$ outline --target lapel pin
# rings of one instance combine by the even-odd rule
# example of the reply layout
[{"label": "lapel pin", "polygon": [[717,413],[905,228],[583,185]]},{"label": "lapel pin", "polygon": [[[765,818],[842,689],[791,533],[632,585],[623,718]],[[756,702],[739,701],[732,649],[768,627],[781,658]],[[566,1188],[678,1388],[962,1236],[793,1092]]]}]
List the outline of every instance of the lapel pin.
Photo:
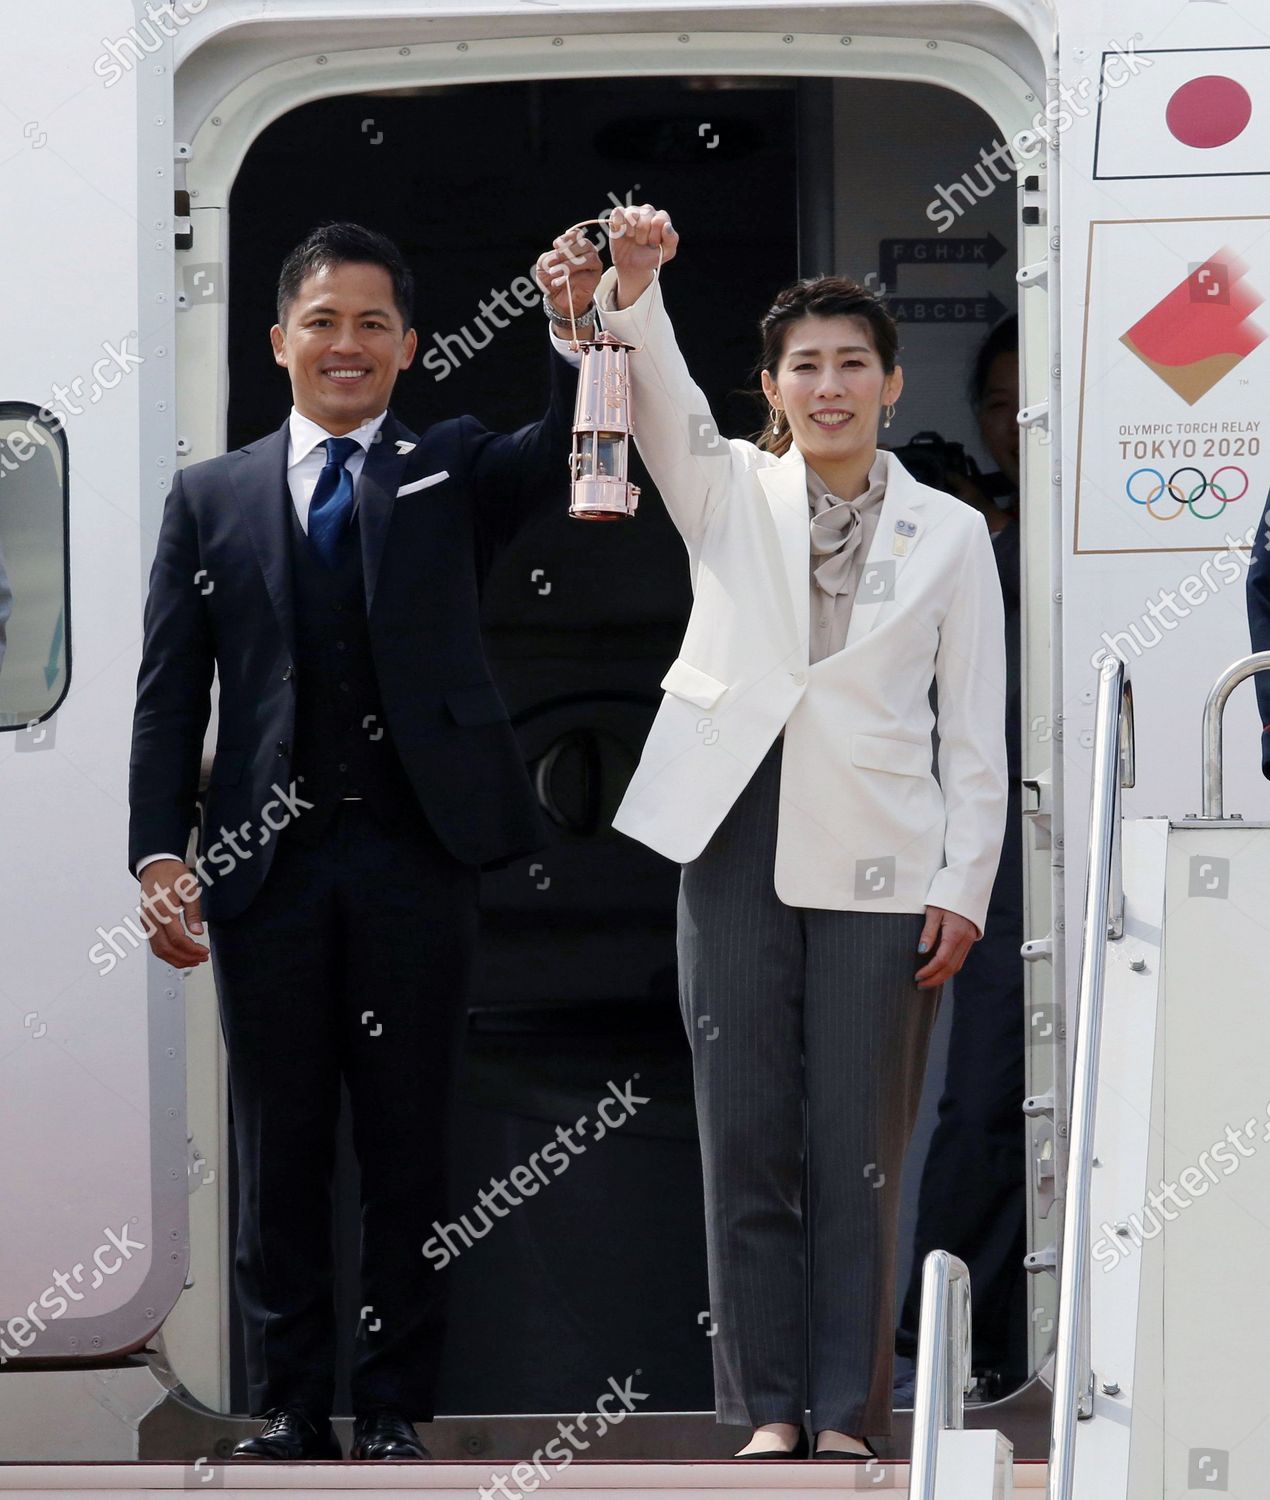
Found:
[{"label": "lapel pin", "polygon": [[397,440],[395,446],[399,456],[406,454],[414,450],[416,444],[402,440]]},{"label": "lapel pin", "polygon": [[917,527],[915,523],[909,520],[903,519],[898,519],[895,523],[895,531],[899,534],[906,537],[911,537],[915,535]]}]

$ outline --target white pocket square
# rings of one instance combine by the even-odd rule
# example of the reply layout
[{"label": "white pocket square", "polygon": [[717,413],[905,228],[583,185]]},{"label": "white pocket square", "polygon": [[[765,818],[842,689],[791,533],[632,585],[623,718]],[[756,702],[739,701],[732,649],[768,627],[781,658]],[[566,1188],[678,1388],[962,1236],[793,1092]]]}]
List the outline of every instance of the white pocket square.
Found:
[{"label": "white pocket square", "polygon": [[424,478],[403,486],[398,489],[396,493],[398,497],[416,492],[441,482],[449,477],[448,471],[441,470]]}]

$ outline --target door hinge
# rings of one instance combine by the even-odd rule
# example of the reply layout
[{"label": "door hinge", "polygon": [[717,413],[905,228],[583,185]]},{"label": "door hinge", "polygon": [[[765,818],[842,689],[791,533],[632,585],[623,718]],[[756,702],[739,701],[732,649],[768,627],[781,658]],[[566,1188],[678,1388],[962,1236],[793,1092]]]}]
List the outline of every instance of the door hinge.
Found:
[{"label": "door hinge", "polygon": [[190,215],[190,196],[187,190],[179,189],[174,192],[174,246],[176,250],[188,250],[193,248],[192,221]]},{"label": "door hinge", "polygon": [[1041,187],[1039,175],[1029,175],[1024,179],[1021,197],[1021,219],[1024,226],[1036,226],[1044,222],[1044,213],[1047,202],[1047,195]]}]

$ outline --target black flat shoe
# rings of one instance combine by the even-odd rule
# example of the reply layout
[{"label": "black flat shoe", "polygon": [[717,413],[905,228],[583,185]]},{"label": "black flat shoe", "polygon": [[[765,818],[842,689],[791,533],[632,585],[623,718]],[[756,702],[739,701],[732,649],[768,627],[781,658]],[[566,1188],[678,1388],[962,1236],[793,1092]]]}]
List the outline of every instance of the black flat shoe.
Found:
[{"label": "black flat shoe", "polygon": [[774,1450],[740,1454],[734,1456],[742,1461],[757,1460],[783,1460],[787,1461],[804,1459],[808,1457],[810,1450],[810,1440],[807,1430],[800,1426],[799,1433],[792,1450]]},{"label": "black flat shoe", "polygon": [[430,1453],[419,1440],[412,1424],[399,1412],[386,1408],[355,1417],[353,1439],[350,1457],[356,1460],[426,1460],[431,1458]]},{"label": "black flat shoe", "polygon": [[816,1450],[813,1455],[814,1459],[834,1460],[842,1462],[867,1463],[879,1457],[869,1440],[865,1438],[860,1438],[867,1450],[867,1454],[859,1454],[845,1450],[830,1449]]},{"label": "black flat shoe", "polygon": [[264,1428],[257,1436],[238,1443],[233,1449],[232,1458],[284,1461],[341,1460],[344,1455],[328,1419],[318,1427],[301,1409],[282,1407],[267,1412]]}]

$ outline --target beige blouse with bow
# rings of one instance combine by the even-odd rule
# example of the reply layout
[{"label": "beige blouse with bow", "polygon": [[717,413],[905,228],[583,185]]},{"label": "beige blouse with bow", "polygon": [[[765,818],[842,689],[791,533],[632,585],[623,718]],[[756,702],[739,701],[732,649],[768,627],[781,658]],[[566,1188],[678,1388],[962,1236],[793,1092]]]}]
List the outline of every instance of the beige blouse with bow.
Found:
[{"label": "beige blouse with bow", "polygon": [[885,492],[887,457],[880,449],[870,470],[866,492],[855,500],[844,500],[833,494],[820,476],[807,463],[806,472],[811,534],[809,661],[815,663],[843,648],[853,605],[876,528]]}]

